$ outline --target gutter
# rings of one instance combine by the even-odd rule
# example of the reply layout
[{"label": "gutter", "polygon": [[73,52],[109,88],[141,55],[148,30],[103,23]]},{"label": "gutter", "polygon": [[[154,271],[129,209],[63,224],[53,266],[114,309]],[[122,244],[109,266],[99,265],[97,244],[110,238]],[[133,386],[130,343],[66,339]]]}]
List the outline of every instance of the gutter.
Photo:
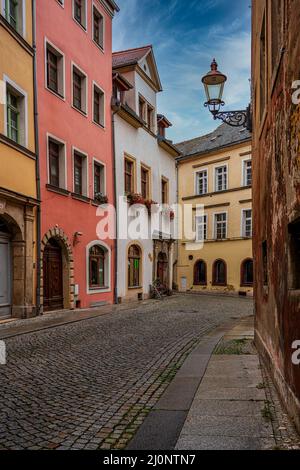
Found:
[{"label": "gutter", "polygon": [[[34,102],[34,116],[35,138],[36,167],[36,184],[37,198],[40,202],[41,196],[40,176],[39,155],[39,138],[38,115],[38,108],[37,85],[37,70],[36,47],[36,0],[32,0],[32,23],[33,45],[33,49],[34,53],[33,58]],[[37,280],[37,289],[36,300],[37,316],[42,315],[41,308],[41,209],[39,204],[37,207],[36,232],[37,248],[37,264],[36,268]]]}]

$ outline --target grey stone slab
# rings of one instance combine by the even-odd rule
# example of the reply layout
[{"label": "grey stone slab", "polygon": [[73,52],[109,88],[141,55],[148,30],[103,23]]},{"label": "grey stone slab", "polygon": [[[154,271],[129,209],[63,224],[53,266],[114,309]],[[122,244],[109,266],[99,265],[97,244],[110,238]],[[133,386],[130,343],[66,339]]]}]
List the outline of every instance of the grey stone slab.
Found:
[{"label": "grey stone slab", "polygon": [[183,433],[188,435],[211,436],[243,437],[268,438],[272,436],[272,426],[261,417],[254,417],[246,416],[248,417],[208,416],[202,416],[194,412],[193,408],[186,419]]},{"label": "grey stone slab", "polygon": [[263,439],[247,437],[238,437],[216,436],[211,436],[207,437],[203,436],[188,436],[182,435],[179,440],[176,446],[176,450],[267,450],[271,450],[275,447],[275,443],[273,439]]},{"label": "grey stone slab", "polygon": [[209,355],[192,354],[185,362],[175,377],[190,378],[196,378],[200,379],[204,374],[206,370],[209,360],[211,356]]},{"label": "grey stone slab", "polygon": [[186,412],[180,411],[169,411],[155,410],[150,413],[135,436],[129,444],[126,450],[170,450],[174,449],[184,423],[186,416]]},{"label": "grey stone slab", "polygon": [[157,403],[154,408],[158,410],[172,410],[187,411],[189,410],[199,385],[200,379],[199,377],[189,378],[176,376],[163,395]]},{"label": "grey stone slab", "polygon": [[193,414],[196,416],[229,416],[233,417],[240,416],[249,417],[256,416],[261,417],[261,412],[263,408],[263,402],[234,401],[226,400],[202,400],[201,397],[195,397],[193,404]]},{"label": "grey stone slab", "polygon": [[217,389],[211,386],[205,387],[201,385],[199,393],[202,399],[226,400],[252,400],[257,401],[261,400],[261,401],[265,400],[265,394],[264,390],[260,390],[256,388],[231,388]]},{"label": "grey stone slab", "polygon": [[220,388],[256,388],[261,381],[259,377],[255,376],[256,377],[240,377],[240,378],[228,376],[206,376],[203,380],[201,384],[201,388],[209,388],[213,387]]}]

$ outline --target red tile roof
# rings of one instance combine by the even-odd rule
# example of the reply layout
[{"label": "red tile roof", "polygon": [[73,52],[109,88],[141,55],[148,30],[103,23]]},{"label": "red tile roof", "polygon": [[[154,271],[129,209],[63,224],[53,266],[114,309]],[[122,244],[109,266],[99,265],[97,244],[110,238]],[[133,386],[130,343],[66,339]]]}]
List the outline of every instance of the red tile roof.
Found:
[{"label": "red tile roof", "polygon": [[134,65],[138,63],[138,61],[142,59],[148,52],[152,50],[152,45],[149,45],[138,48],[132,49],[116,52],[113,53],[113,67],[116,68],[130,65]]}]

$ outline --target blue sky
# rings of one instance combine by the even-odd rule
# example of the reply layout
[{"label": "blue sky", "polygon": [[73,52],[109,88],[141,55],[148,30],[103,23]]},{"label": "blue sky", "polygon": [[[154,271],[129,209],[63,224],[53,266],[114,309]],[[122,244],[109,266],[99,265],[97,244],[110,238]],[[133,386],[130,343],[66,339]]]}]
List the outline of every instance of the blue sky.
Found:
[{"label": "blue sky", "polygon": [[166,115],[174,125],[168,132],[168,137],[177,142],[190,139],[214,130],[221,122],[213,120],[206,108],[203,107],[205,96],[200,78],[209,70],[211,61],[215,57],[219,65],[219,69],[228,76],[224,97],[227,109],[244,109],[248,105],[250,94],[250,87],[249,83],[251,62],[251,0],[117,0],[121,10],[114,19],[113,48],[119,50],[150,44],[154,46],[154,51],[164,91],[158,96],[158,112]]}]

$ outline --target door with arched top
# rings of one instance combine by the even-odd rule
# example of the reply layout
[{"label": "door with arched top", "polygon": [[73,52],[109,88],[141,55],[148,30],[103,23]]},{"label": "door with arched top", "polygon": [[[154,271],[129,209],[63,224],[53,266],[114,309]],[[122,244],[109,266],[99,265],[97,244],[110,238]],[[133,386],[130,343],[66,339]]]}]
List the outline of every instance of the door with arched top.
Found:
[{"label": "door with arched top", "polygon": [[10,244],[10,238],[9,234],[0,231],[0,320],[11,315],[12,293],[11,281],[12,273],[11,253]]},{"label": "door with arched top", "polygon": [[44,292],[44,311],[49,311],[64,309],[63,286],[63,278],[62,255],[62,250],[60,244],[54,239],[50,239],[44,251],[43,264]]}]

